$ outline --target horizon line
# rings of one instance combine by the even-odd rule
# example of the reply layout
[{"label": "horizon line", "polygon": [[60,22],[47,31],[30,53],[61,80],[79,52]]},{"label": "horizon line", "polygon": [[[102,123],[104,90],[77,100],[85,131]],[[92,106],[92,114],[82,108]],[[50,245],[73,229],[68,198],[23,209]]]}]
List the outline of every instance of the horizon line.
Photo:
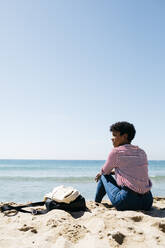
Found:
[{"label": "horizon line", "polygon": [[[38,158],[0,158],[0,161],[7,160],[32,160],[36,161],[34,160],[38,161],[36,160],[51,161],[106,161],[106,159],[54,159],[56,158],[51,159],[47,158],[48,159]],[[148,161],[165,161],[165,159],[148,159]]]}]

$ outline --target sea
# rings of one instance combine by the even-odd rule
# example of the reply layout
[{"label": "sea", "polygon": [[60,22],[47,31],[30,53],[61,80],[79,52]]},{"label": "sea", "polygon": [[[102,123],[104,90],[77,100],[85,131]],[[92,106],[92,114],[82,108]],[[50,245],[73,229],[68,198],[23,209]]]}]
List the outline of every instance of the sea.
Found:
[{"label": "sea", "polygon": [[[97,160],[0,160],[0,202],[11,202],[22,203],[39,201],[43,200],[45,194],[51,192],[54,187],[61,185],[67,186],[71,186],[79,190],[86,200],[94,200],[95,193],[96,189],[96,183],[94,179],[96,175],[100,170],[105,161]],[[165,197],[165,160],[161,161],[157,160],[149,161],[149,175],[151,180],[153,184],[152,191],[153,195],[156,196]]]}]

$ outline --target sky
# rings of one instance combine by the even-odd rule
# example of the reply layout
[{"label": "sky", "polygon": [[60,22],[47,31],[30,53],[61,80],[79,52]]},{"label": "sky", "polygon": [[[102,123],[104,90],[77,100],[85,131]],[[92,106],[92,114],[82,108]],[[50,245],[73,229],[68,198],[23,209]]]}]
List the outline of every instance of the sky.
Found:
[{"label": "sky", "polygon": [[145,150],[150,160],[165,160],[165,78],[165,0],[159,0],[59,0],[27,0],[6,0],[0,2],[0,159],[84,159],[105,160],[112,147],[109,126],[118,121],[127,121],[134,124],[137,132],[135,138],[132,143]]}]

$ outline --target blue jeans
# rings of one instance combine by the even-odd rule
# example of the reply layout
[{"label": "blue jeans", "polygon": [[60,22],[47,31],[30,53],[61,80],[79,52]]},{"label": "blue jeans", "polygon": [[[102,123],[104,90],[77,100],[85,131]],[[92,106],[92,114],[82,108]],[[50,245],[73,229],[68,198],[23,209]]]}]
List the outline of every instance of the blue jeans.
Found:
[{"label": "blue jeans", "polygon": [[97,185],[97,189],[95,199],[95,201],[100,203],[105,195],[106,194],[107,194],[113,206],[118,210],[148,210],[151,208],[153,201],[153,197],[151,192],[150,191],[144,194],[139,194],[131,190],[126,187],[122,187],[118,186],[115,180],[112,175],[102,175]]}]

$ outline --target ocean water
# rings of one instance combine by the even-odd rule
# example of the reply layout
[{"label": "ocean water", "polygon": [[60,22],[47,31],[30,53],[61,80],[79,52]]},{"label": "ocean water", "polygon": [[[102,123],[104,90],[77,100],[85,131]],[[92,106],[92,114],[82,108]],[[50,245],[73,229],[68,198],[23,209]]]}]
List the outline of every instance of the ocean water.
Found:
[{"label": "ocean water", "polygon": [[[49,192],[55,187],[61,185],[72,186],[79,190],[84,197],[88,200],[93,200],[95,195],[96,185],[94,178],[96,174],[100,171],[101,166],[103,165],[105,161],[91,160],[0,160],[0,201],[6,202],[10,201],[21,203],[25,203],[28,201],[39,201],[43,200],[44,195]],[[152,191],[154,196],[161,196],[165,197],[165,161],[149,161],[149,175],[153,184]]]}]

